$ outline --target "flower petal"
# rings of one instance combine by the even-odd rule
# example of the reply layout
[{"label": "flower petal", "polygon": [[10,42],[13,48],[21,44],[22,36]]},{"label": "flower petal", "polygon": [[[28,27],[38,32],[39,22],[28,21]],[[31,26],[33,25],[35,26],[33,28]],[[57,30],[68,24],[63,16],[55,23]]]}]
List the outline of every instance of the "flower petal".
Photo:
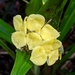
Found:
[{"label": "flower petal", "polygon": [[26,23],[27,17],[25,17],[24,20],[24,28],[25,36],[27,33],[27,21]]},{"label": "flower petal", "polygon": [[40,66],[44,64],[47,60],[47,55],[43,47],[39,46],[38,46],[34,48],[31,55],[30,60],[36,65]]},{"label": "flower petal", "polygon": [[48,59],[47,64],[50,66],[54,64],[58,59],[59,57],[58,50],[54,50],[53,52],[52,50],[48,56]]},{"label": "flower petal", "polygon": [[42,42],[41,45],[42,46],[44,47],[47,53],[48,54],[52,51],[61,47],[61,45],[62,45],[60,41],[56,39],[52,39],[54,40],[50,40]]},{"label": "flower petal", "polygon": [[55,38],[59,37],[60,33],[59,35],[59,32],[50,25],[48,24],[47,24],[41,29],[40,34],[44,40],[51,40]]},{"label": "flower petal", "polygon": [[15,48],[22,49],[20,48],[26,45],[26,41],[25,34],[22,32],[14,32],[11,37],[13,44],[17,47]]},{"label": "flower petal", "polygon": [[24,30],[23,27],[24,29],[23,23],[23,19],[22,21],[21,15],[16,15],[13,19],[14,27],[16,31],[23,31]]},{"label": "flower petal", "polygon": [[27,19],[27,27],[30,31],[34,31],[38,32],[43,26],[45,22],[45,18],[41,15],[37,14],[35,15],[36,14],[31,14]]},{"label": "flower petal", "polygon": [[50,46],[54,47],[53,48],[53,49],[57,49],[61,47],[62,45],[61,41],[57,40],[58,39],[54,39],[50,41]]},{"label": "flower petal", "polygon": [[33,33],[28,33],[27,36],[27,43],[29,47],[29,48],[31,51],[34,47],[39,45],[42,41],[42,39],[39,34],[32,32]]}]

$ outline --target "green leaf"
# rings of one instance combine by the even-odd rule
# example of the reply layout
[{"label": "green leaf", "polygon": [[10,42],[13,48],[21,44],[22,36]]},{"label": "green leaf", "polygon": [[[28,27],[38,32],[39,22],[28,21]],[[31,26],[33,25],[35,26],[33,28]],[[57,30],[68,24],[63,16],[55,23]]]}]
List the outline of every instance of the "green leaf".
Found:
[{"label": "green leaf", "polygon": [[[59,21],[61,16],[62,10],[63,9],[67,1],[67,0],[56,0],[54,1],[54,0],[45,0],[46,3],[44,5],[42,5],[42,0],[39,1],[39,0],[35,0],[35,3],[34,0],[30,0],[30,2],[29,5],[27,6],[27,8],[26,8],[26,15],[30,15],[30,14],[40,14],[43,15],[46,19],[47,22],[48,20],[52,19],[52,22],[50,23],[53,27],[57,29],[59,25]],[[37,8],[37,6],[40,6]],[[37,5],[40,4],[40,5]],[[41,1],[41,2],[40,1]],[[38,10],[37,9],[38,9]],[[36,10],[37,10],[37,11]]]},{"label": "green leaf", "polygon": [[69,58],[75,51],[75,45],[70,51],[69,50],[67,54],[63,56],[62,60],[60,60],[57,64],[53,65],[52,74],[50,75],[54,75],[56,71],[65,61],[69,59]]},{"label": "green leaf", "polygon": [[4,39],[5,40],[10,43],[11,43],[11,33],[15,32],[14,31],[14,29],[9,25],[1,19],[0,20],[0,38]]},{"label": "green leaf", "polygon": [[29,4],[27,6],[26,11],[25,9],[26,15],[35,14],[36,14],[41,7],[42,5],[42,0],[30,0]]},{"label": "green leaf", "polygon": [[5,51],[6,49],[6,53],[7,51],[9,55],[14,59],[15,59],[15,53],[3,42],[0,38],[0,45]]},{"label": "green leaf", "polygon": [[74,25],[75,21],[75,16],[74,18],[75,14],[75,0],[70,0],[70,3],[65,13],[64,17],[60,26],[61,36],[58,38],[62,41],[63,41],[65,37],[73,25]]},{"label": "green leaf", "polygon": [[57,17],[58,12],[63,9],[63,8],[65,5],[67,1],[68,0],[47,0],[47,2],[42,6],[38,12],[38,13],[43,15],[46,19],[47,21],[54,18],[56,15]]},{"label": "green leaf", "polygon": [[16,57],[14,65],[10,75],[25,75],[28,71],[33,65],[31,61],[29,60],[30,56],[30,55],[25,52],[18,50],[17,49],[16,56]]},{"label": "green leaf", "polygon": [[56,29],[59,31],[59,26],[60,20],[62,13],[63,10],[60,10],[56,17],[54,17],[50,23],[50,25],[51,25]]},{"label": "green leaf", "polygon": [[20,68],[17,75],[25,75],[29,70],[29,68],[30,70],[33,65],[29,59],[30,57],[27,58],[26,56],[26,58],[29,60],[26,60]]}]

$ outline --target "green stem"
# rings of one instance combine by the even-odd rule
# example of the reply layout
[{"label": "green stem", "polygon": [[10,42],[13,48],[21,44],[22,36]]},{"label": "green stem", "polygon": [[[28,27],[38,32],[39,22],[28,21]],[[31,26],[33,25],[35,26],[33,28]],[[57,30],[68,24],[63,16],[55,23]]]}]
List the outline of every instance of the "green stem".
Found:
[{"label": "green stem", "polygon": [[15,53],[3,42],[0,38],[0,46],[5,50],[7,51],[5,52],[9,52],[8,53],[15,61]]},{"label": "green stem", "polygon": [[30,55],[25,52],[18,50],[17,50],[15,62],[12,70],[10,75],[25,75],[33,65],[31,61],[29,60],[30,56]]}]

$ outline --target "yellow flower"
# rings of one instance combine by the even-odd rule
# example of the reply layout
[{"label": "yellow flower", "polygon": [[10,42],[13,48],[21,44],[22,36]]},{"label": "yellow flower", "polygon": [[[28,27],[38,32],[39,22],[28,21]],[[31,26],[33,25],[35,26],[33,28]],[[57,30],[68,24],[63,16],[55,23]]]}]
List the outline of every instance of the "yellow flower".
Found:
[{"label": "yellow flower", "polygon": [[36,14],[31,14],[28,18],[27,16],[26,24],[27,28],[29,31],[33,31],[37,33],[41,36],[43,40],[50,40],[56,38],[60,36],[59,32],[55,29],[49,24],[45,24],[45,18],[41,15],[38,14],[34,15]]},{"label": "yellow flower", "polygon": [[60,41],[56,39],[52,39],[54,40],[46,41],[42,42],[40,46],[35,47],[32,52],[30,59],[35,65],[41,66],[42,65],[47,61],[47,63],[49,66],[52,65],[58,60],[59,56],[59,49],[61,46],[62,45]]},{"label": "yellow flower", "polygon": [[40,34],[45,41],[47,40],[51,40],[55,38],[58,38],[60,36],[59,32],[50,25],[49,24],[45,24],[47,25],[43,25],[45,26],[41,29]]},{"label": "yellow flower", "polygon": [[42,15],[38,14],[31,14],[30,16],[29,14],[29,18],[28,16],[26,20],[27,29],[31,31],[39,32],[41,28],[42,28],[45,23],[45,19]]},{"label": "yellow flower", "polygon": [[42,41],[43,40],[50,40],[58,37],[59,35],[58,31],[54,29],[51,25],[47,24],[45,24],[45,19],[42,15],[36,14],[33,14],[29,15],[27,18],[27,15],[24,19],[24,22],[22,19],[20,15],[15,16],[13,20],[15,31],[16,29],[16,34],[15,32],[13,33],[11,39],[12,37],[12,41],[15,46],[20,49],[22,48],[20,47],[26,46],[24,45],[28,44],[30,50],[32,50],[34,47],[39,45]]},{"label": "yellow flower", "polygon": [[18,15],[13,18],[14,27],[16,31],[17,32],[12,33],[11,39],[13,44],[17,47],[15,48],[22,49],[20,48],[26,45],[26,38],[24,30],[24,23],[20,15]]},{"label": "yellow flower", "polygon": [[[13,20],[15,30],[17,31],[13,33],[12,34],[11,38],[13,43],[16,47],[16,48],[20,49],[26,45],[26,43],[31,51],[35,46],[39,45],[42,41],[42,39],[40,35],[34,32],[27,32],[28,28],[27,30],[27,25],[28,21],[27,23],[27,17],[25,17],[24,22],[22,19],[20,15],[16,15]],[[35,28],[36,28],[36,27],[35,26]]]},{"label": "yellow flower", "polygon": [[13,20],[14,27],[16,31],[24,31],[24,28],[23,21],[20,15],[18,15],[14,17]]},{"label": "yellow flower", "polygon": [[42,15],[38,14],[32,14],[30,15],[25,17],[23,21],[20,15],[16,15],[13,20],[14,27],[16,31],[14,33],[13,32],[11,37],[12,43],[17,47],[15,48],[21,49],[27,45],[28,45],[29,50],[33,50],[32,51],[30,59],[33,63],[40,66],[41,65],[43,65],[47,60],[47,64],[49,65],[53,65],[58,59],[60,55],[61,58],[61,52],[60,54],[59,49],[61,46],[61,42],[58,40],[57,39],[60,35],[58,31],[51,26],[50,24],[46,24],[45,21],[45,19]]},{"label": "yellow flower", "polygon": [[21,47],[25,46],[26,44],[26,39],[25,34],[21,31],[17,31],[19,32],[14,32],[11,37],[13,38],[11,38],[13,43],[16,47],[16,48],[21,49]]},{"label": "yellow flower", "polygon": [[42,41],[42,39],[39,34],[32,32],[33,33],[28,33],[27,36],[27,40],[26,38],[27,44],[28,45],[30,50],[31,50],[35,47],[39,45]]}]

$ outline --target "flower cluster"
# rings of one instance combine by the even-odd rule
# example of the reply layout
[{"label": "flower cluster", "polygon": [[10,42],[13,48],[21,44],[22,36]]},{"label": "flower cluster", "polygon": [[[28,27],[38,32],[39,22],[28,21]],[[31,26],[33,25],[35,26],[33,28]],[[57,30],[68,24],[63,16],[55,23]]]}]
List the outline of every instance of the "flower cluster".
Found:
[{"label": "flower cluster", "polygon": [[16,15],[13,20],[15,30],[17,31],[13,33],[12,34],[11,38],[13,43],[16,47],[16,48],[21,49],[27,45],[28,45],[29,50],[32,50],[30,59],[34,64],[39,66],[42,65],[47,61],[47,63],[49,66],[54,64],[59,58],[60,52],[59,54],[59,49],[62,45],[62,43],[58,40],[57,39],[60,35],[58,31],[51,26],[50,24],[46,24],[45,21],[45,19],[42,15],[38,14],[32,14],[30,15],[25,17],[24,20],[24,22],[22,19],[20,15]]}]

